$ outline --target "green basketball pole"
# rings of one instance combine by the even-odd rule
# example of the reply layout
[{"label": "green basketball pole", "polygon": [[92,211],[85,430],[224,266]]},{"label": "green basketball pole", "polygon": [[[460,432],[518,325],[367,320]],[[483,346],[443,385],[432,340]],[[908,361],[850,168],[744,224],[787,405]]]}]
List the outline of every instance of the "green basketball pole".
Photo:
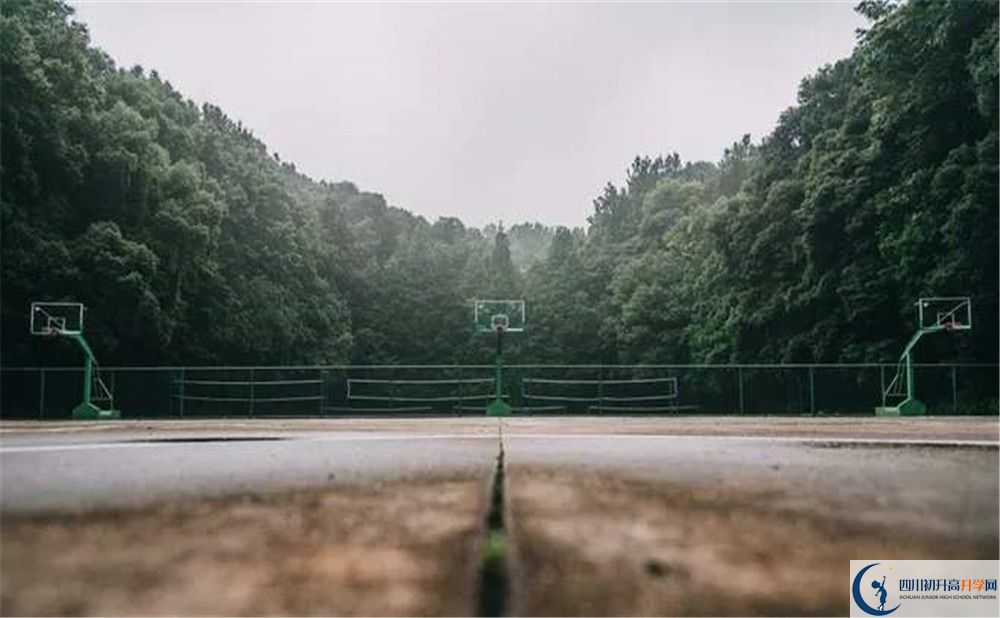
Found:
[{"label": "green basketball pole", "polygon": [[[921,416],[926,414],[927,406],[916,397],[913,350],[924,335],[940,332],[947,332],[972,329],[971,306],[968,297],[953,297],[951,298],[922,298],[917,301],[920,313],[919,321],[920,327],[909,340],[902,353],[898,364],[903,366],[902,373],[897,373],[896,379],[900,379],[901,375],[905,375],[906,391],[904,399],[896,406],[888,405],[888,399],[891,395],[889,388],[882,392],[882,405],[874,409],[877,416]],[[932,324],[926,325],[924,316],[925,308],[933,302],[943,302],[952,308],[942,313],[937,313]]]},{"label": "green basketball pole", "polygon": [[82,334],[76,333],[65,333],[64,336],[68,336],[77,342],[83,351],[85,356],[82,402],[73,409],[72,416],[75,419],[116,419],[121,418],[120,410],[108,409],[101,409],[92,402],[92,387],[94,378],[96,359],[91,349]]},{"label": "green basketball pole", "polygon": [[484,334],[491,332],[496,334],[497,344],[494,365],[494,399],[486,407],[486,415],[491,416],[506,416],[512,414],[512,407],[504,399],[503,366],[503,339],[506,333],[524,332],[524,300],[477,299],[473,303],[473,323],[475,331]]},{"label": "green basketball pole", "polygon": [[926,405],[917,399],[915,391],[912,351],[919,340],[928,332],[935,332],[927,329],[921,329],[915,333],[906,346],[900,358],[900,364],[905,364],[906,388],[906,398],[896,406],[889,406],[887,402],[888,392],[883,392],[882,406],[876,408],[876,415],[883,416],[917,416],[926,414]]},{"label": "green basketball pole", "polygon": [[497,350],[495,360],[495,398],[487,407],[487,416],[507,416],[511,414],[511,406],[503,400],[503,381],[502,343],[504,331],[501,327],[496,329],[497,339]]}]

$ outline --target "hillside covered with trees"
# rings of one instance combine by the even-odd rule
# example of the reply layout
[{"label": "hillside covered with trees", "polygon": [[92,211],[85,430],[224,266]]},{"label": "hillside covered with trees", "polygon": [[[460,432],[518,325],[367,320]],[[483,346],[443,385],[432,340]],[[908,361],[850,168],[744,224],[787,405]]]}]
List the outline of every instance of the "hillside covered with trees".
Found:
[{"label": "hillside covered with trees", "polygon": [[104,364],[483,363],[491,343],[471,333],[471,298],[524,297],[531,329],[515,343],[519,363],[893,361],[915,324],[913,300],[922,295],[972,295],[976,329],[970,336],[929,344],[927,355],[995,363],[998,337],[998,5],[994,2],[862,2],[857,8],[871,21],[852,55],[802,80],[797,105],[779,114],[775,131],[756,142],[746,135],[725,150],[719,162],[684,162],[678,154],[635,157],[623,186],[607,185],[594,201],[587,229],[551,228],[535,223],[478,230],[450,217],[430,222],[348,182],[314,181],[270,151],[250,130],[211,104],[196,106],[151,69],[121,67],[94,46],[65,3],[47,0],[7,0],[0,5],[0,222],[2,226],[2,362],[7,365],[74,363],[76,351],[27,336],[29,301],[75,299],[88,305],[87,334]]}]

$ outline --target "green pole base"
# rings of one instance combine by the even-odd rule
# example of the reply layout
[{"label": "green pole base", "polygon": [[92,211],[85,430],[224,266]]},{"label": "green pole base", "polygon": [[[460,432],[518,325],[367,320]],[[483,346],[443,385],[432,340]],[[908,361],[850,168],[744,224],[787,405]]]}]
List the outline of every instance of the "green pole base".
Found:
[{"label": "green pole base", "polygon": [[500,399],[496,399],[488,405],[486,411],[488,416],[509,416],[512,410],[511,406],[502,400]]},{"label": "green pole base", "polygon": [[122,413],[118,410],[106,410],[98,408],[95,404],[85,402],[80,404],[73,409],[72,418],[78,420],[91,420],[120,419]]},{"label": "green pole base", "polygon": [[920,401],[915,399],[910,399],[903,402],[899,407],[901,416],[922,416],[926,414],[926,405]]},{"label": "green pole base", "polygon": [[926,414],[926,405],[915,399],[909,399],[894,407],[877,407],[874,413],[878,416],[922,416]]}]

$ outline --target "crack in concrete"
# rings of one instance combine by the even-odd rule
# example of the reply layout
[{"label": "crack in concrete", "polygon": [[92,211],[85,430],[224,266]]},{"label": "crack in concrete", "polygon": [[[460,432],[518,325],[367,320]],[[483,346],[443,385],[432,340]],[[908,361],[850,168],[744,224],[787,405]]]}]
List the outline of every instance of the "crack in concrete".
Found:
[{"label": "crack in concrete", "polygon": [[505,504],[504,487],[504,456],[502,424],[499,425],[498,450],[490,491],[490,504],[486,518],[480,563],[480,571],[477,616],[499,617],[504,615],[508,604],[509,590],[509,581],[506,531],[504,517]]}]

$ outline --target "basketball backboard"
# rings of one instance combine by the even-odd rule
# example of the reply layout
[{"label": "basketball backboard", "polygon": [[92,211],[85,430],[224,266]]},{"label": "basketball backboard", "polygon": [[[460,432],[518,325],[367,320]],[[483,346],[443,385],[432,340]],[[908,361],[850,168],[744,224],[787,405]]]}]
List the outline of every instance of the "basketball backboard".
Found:
[{"label": "basketball backboard", "polygon": [[474,301],[474,326],[477,332],[490,333],[500,330],[504,332],[523,332],[525,323],[525,302],[521,300],[500,300],[480,299]]},{"label": "basketball backboard", "polygon": [[80,334],[83,330],[83,319],[84,307],[82,303],[68,302],[32,302],[30,309],[30,334],[38,335]]},{"label": "basketball backboard", "polygon": [[917,303],[919,319],[919,326],[921,330],[968,330],[972,328],[971,302],[969,297],[929,297],[919,299]]}]

